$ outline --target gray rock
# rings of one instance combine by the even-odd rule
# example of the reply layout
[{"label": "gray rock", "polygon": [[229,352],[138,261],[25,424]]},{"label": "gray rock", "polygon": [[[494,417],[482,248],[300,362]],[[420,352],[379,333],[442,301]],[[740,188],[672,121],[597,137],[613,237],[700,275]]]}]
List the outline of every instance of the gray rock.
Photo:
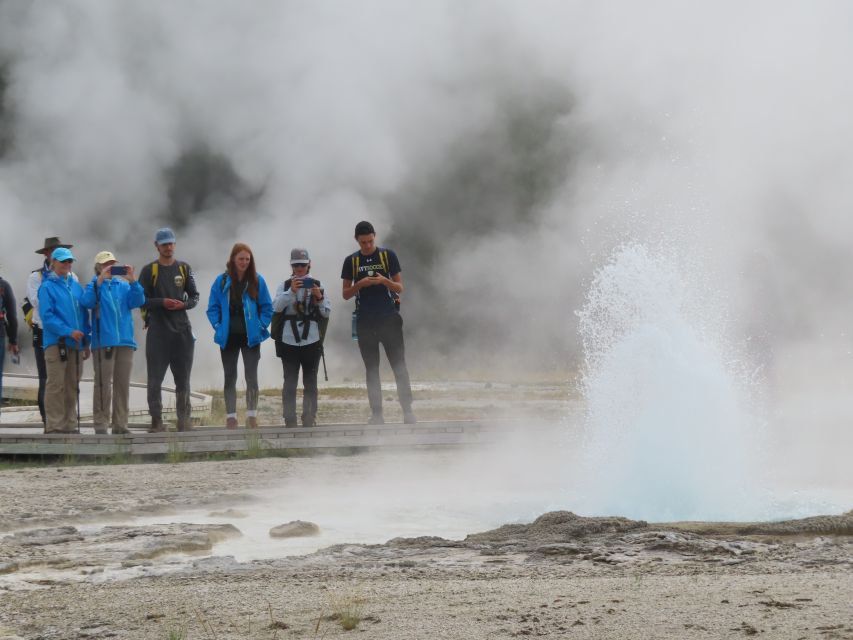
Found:
[{"label": "gray rock", "polygon": [[271,537],[278,538],[303,537],[320,535],[320,530],[319,526],[311,522],[296,520],[270,529],[269,534]]}]

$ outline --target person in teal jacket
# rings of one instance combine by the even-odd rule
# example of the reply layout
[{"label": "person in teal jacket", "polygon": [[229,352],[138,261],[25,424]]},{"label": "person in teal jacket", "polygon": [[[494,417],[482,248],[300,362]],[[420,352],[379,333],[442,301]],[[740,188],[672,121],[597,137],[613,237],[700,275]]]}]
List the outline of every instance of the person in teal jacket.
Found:
[{"label": "person in teal jacket", "polygon": [[237,365],[238,356],[242,353],[246,383],[247,428],[257,428],[258,377],[257,372],[260,355],[260,344],[270,336],[268,328],[273,312],[271,298],[264,278],[256,272],[254,257],[249,245],[238,243],[233,246],[225,273],[219,275],[212,284],[207,311],[207,316],[215,332],[214,340],[220,347],[224,373],[224,396],[226,408],[226,427],[230,429],[237,428],[236,395]]},{"label": "person in teal jacket", "polygon": [[110,425],[113,434],[128,434],[129,392],[133,353],[138,348],[134,336],[133,308],[139,308],[145,301],[144,291],[136,279],[132,265],[119,266],[114,255],[108,251],[101,251],[95,258],[95,275],[86,287],[81,300],[82,305],[91,310],[93,363],[95,372],[93,398],[95,433],[106,433]]},{"label": "person in teal jacket", "polygon": [[79,302],[84,290],[71,274],[74,257],[69,248],[59,247],[51,253],[50,271],[44,278],[38,291],[39,307],[43,332],[43,347],[47,372],[47,380],[45,390],[45,410],[46,414],[45,433],[60,433],[79,432],[79,384],[84,360],[90,356],[90,327],[88,314]]}]

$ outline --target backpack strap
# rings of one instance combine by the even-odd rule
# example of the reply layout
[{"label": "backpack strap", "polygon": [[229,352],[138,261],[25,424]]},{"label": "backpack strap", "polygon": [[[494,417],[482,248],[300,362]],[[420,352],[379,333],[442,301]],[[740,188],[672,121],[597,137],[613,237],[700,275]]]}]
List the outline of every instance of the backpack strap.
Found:
[{"label": "backpack strap", "polygon": [[152,290],[156,285],[159,269],[159,264],[156,260],[151,263],[151,282]]}]

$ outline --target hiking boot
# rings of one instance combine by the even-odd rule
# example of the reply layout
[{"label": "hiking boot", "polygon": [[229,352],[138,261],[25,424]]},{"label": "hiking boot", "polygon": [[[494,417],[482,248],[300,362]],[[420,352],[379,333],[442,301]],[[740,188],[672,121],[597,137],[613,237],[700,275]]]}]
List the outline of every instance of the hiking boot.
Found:
[{"label": "hiking boot", "polygon": [[228,417],[226,420],[226,428],[229,429],[237,429],[238,427],[238,422],[236,418],[237,417]]},{"label": "hiking boot", "polygon": [[127,427],[123,426],[113,426],[111,430],[113,435],[127,435],[131,433]]},{"label": "hiking boot", "polygon": [[177,431],[182,432],[189,431],[193,431],[193,426],[190,420],[185,420],[178,417],[177,424]]},{"label": "hiking boot", "polygon": [[379,413],[373,413],[366,424],[371,425],[381,425],[385,423],[383,416],[383,414]]},{"label": "hiking boot", "polygon": [[414,413],[410,410],[404,411],[403,418],[403,422],[406,424],[417,424],[417,419]]},{"label": "hiking boot", "polygon": [[109,430],[108,426],[107,425],[99,424],[95,424],[94,427],[95,434],[108,434]]},{"label": "hiking boot", "polygon": [[246,427],[250,429],[256,429],[258,428],[258,424],[256,416],[247,416],[246,421]]},{"label": "hiking boot", "polygon": [[297,427],[297,421],[295,417],[291,418],[285,418],[284,421],[284,426],[287,428],[293,428]]},{"label": "hiking boot", "polygon": [[302,423],[303,427],[316,427],[316,418],[312,416],[302,416]]},{"label": "hiking boot", "polygon": [[151,421],[151,425],[148,430],[148,433],[154,433],[165,432],[166,428],[163,422],[161,417],[152,417]]}]

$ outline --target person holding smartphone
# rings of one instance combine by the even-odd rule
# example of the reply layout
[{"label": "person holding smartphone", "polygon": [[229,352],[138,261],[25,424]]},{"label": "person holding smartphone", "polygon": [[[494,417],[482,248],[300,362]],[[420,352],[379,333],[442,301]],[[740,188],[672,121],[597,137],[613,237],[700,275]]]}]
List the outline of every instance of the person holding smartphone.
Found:
[{"label": "person holding smartphone", "polygon": [[291,253],[292,276],[278,286],[273,304],[275,311],[283,314],[280,334],[274,336],[277,354],[282,360],[284,382],[282,390],[283,419],[286,427],[297,426],[296,403],[296,390],[301,367],[303,380],[302,424],[306,427],[316,426],[318,397],[317,378],[322,351],[321,321],[329,317],[331,308],[320,282],[310,276],[311,263],[308,251],[303,248],[294,248]]},{"label": "person holding smartphone", "polygon": [[110,251],[102,251],[95,256],[94,278],[88,283],[81,299],[81,304],[91,311],[93,363],[95,372],[93,399],[95,433],[106,433],[110,425],[113,434],[128,434],[129,390],[133,353],[138,347],[134,337],[133,309],[141,307],[145,301],[143,289],[136,279],[131,265],[118,265],[115,257]]},{"label": "person holding smartphone", "polygon": [[360,249],[345,258],[342,268],[342,293],[344,300],[355,298],[356,302],[354,336],[357,340],[366,371],[366,383],[371,413],[368,424],[384,424],[380,375],[379,370],[380,359],[379,344],[383,347],[394,374],[404,422],[408,424],[416,423],[417,419],[412,410],[413,397],[405,357],[403,333],[403,319],[399,312],[399,302],[403,289],[401,268],[396,252],[376,245],[376,235],[373,225],[367,221],[360,221],[355,228],[355,239]]}]

